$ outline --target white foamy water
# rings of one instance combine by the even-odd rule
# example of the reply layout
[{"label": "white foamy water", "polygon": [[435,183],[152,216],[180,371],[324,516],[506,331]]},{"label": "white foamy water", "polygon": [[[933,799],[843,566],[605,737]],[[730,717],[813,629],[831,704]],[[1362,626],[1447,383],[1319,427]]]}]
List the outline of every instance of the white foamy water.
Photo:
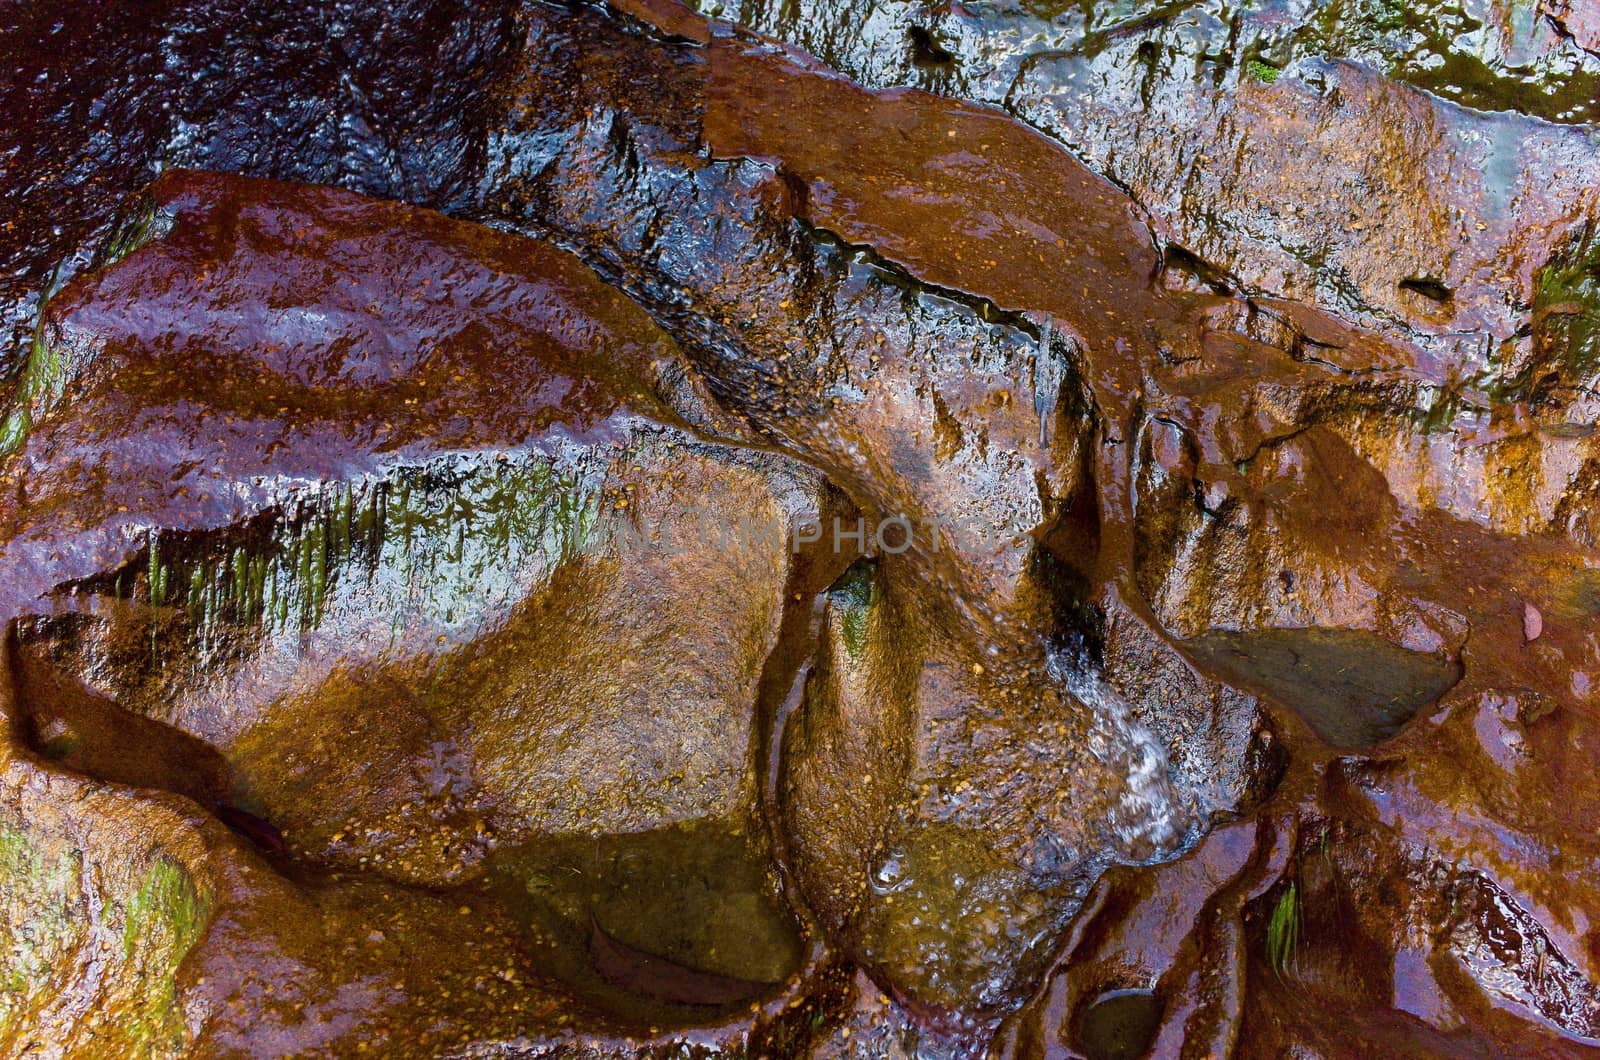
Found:
[{"label": "white foamy water", "polygon": [[1194,792],[1174,782],[1166,750],[1156,737],[1134,718],[1131,706],[1095,672],[1069,656],[1057,653],[1050,658],[1051,673],[1091,712],[1091,726],[1086,749],[1122,782],[1106,818],[1097,823],[1116,844],[1119,862],[1141,864],[1168,859],[1183,851],[1198,834],[1201,819]]}]

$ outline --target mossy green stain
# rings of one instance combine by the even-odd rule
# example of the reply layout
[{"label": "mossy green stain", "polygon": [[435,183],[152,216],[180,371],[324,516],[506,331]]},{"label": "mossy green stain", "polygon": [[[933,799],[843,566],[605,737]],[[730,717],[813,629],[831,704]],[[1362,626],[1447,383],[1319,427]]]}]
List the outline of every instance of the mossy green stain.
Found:
[{"label": "mossy green stain", "polygon": [[75,908],[80,888],[81,862],[72,852],[50,857],[21,829],[11,824],[0,824],[0,1031],[10,1026],[27,1007],[27,996],[50,987],[53,972],[85,927]]},{"label": "mossy green stain", "polygon": [[1246,62],[1245,66],[1248,74],[1257,81],[1268,84],[1275,82],[1283,72],[1279,68],[1259,59],[1252,58]]},{"label": "mossy green stain", "polygon": [[95,256],[95,267],[104,267],[118,263],[134,252],[165,235],[173,225],[173,217],[159,208],[154,198],[146,194],[140,194],[112,227],[110,234]]},{"label": "mossy green stain", "polygon": [[[58,263],[40,293],[26,362],[15,393],[15,407],[0,420],[0,456],[9,455],[22,447],[37,417],[50,411],[64,395],[70,368],[68,356],[46,339],[45,317],[48,302],[70,277],[70,271]],[[94,267],[101,268],[116,264],[135,251],[165,235],[172,228],[173,218],[159,209],[152,198],[142,194],[113,226],[109,237],[93,257]]]},{"label": "mossy green stain", "polygon": [[[1591,69],[1572,69],[1570,57],[1555,53],[1521,66],[1506,66],[1491,53],[1479,53],[1474,42],[1485,27],[1457,0],[1343,0],[1324,4],[1296,38],[1297,50],[1330,59],[1365,58],[1381,66],[1390,77],[1463,105],[1483,110],[1514,111],[1553,121],[1590,122],[1600,116],[1600,76]],[[1535,25],[1533,4],[1523,0],[1510,6],[1512,41],[1528,39]]]},{"label": "mossy green stain", "polygon": [[17,409],[0,418],[0,456],[8,455],[20,449],[25,441],[31,425],[31,417],[26,409]]},{"label": "mossy green stain", "polygon": [[[394,602],[397,628],[405,611],[453,596],[471,596],[500,566],[530,564],[547,569],[569,561],[604,539],[598,492],[577,472],[561,472],[541,460],[524,463],[499,462],[404,469],[387,481],[332,484],[266,521],[202,536],[152,533],[146,555],[149,600],[158,605],[175,595],[174,585],[187,587],[179,598],[189,629],[204,651],[224,644],[223,625],[264,626],[271,632],[310,631],[323,626],[338,582],[363,577],[386,593],[401,590]],[[160,665],[160,639],[152,626],[152,654]],[[453,621],[457,608],[440,604],[445,621]]]},{"label": "mossy green stain", "polygon": [[841,636],[846,652],[852,660],[860,660],[865,652],[869,621],[873,610],[882,598],[876,577],[876,565],[868,561],[860,561],[853,565],[839,579],[829,591],[831,603],[838,610]]},{"label": "mossy green stain", "polygon": [[1539,273],[1532,309],[1538,335],[1542,342],[1560,344],[1562,365],[1573,382],[1587,382],[1600,368],[1600,239],[1591,227],[1575,241],[1568,254],[1547,264]]},{"label": "mossy green stain", "polygon": [[166,603],[170,572],[161,559],[159,533],[153,532],[149,536],[148,551],[148,581],[150,602],[153,606],[160,607]]},{"label": "mossy green stain", "polygon": [[152,864],[134,895],[128,900],[124,933],[124,953],[131,958],[142,942],[158,941],[171,947],[179,961],[198,940],[206,923],[206,906],[187,871],[167,857],[158,857]]},{"label": "mossy green stain", "polygon": [[144,994],[124,1029],[139,1051],[171,1051],[182,1047],[186,1034],[176,993],[176,970],[202,936],[208,923],[208,904],[185,869],[165,855],[155,859],[125,907],[124,956],[143,971]]},{"label": "mossy green stain", "polygon": [[1267,961],[1279,977],[1294,964],[1300,940],[1301,909],[1297,884],[1291,881],[1279,897],[1269,919],[1266,935]]},{"label": "mossy green stain", "polygon": [[[1481,416],[1489,411],[1487,406],[1470,398],[1465,390],[1467,383],[1452,383],[1436,390],[1422,403],[1400,412],[1421,435],[1435,434],[1449,429],[1464,416]],[[1495,392],[1485,379],[1475,378],[1470,383],[1492,396]]]},{"label": "mossy green stain", "polygon": [[81,741],[76,734],[64,733],[44,741],[39,747],[39,753],[47,759],[57,761],[67,758],[77,749]]},{"label": "mossy green stain", "polygon": [[0,457],[20,449],[25,442],[37,414],[52,407],[66,390],[67,364],[65,355],[46,340],[44,320],[47,303],[54,290],[56,279],[53,274],[50,283],[40,297],[26,363],[15,393],[15,406],[0,425]]}]

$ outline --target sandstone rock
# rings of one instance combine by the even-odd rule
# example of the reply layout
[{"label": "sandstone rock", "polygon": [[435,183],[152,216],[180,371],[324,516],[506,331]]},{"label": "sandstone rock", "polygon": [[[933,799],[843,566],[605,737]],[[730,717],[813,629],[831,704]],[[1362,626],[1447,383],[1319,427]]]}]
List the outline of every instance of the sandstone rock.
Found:
[{"label": "sandstone rock", "polygon": [[[183,173],[151,189],[165,232],[52,300],[43,355],[61,368],[30,393],[9,472],[32,503],[10,509],[16,712],[37,748],[66,768],[111,783],[180,793],[220,818],[282,870],[318,876],[310,901],[335,911],[398,888],[490,885],[508,898],[485,909],[505,964],[456,961],[388,992],[369,993],[351,1010],[377,1042],[418,1014],[410,990],[462,990],[485,976],[543,980],[540,998],[589,997],[588,1026],[604,1032],[621,1019],[682,1020],[682,1009],[647,997],[634,1006],[568,942],[596,917],[634,946],[658,948],[691,966],[717,960],[771,992],[800,964],[798,936],[771,889],[754,733],[755,705],[789,594],[808,585],[792,546],[798,525],[821,521],[819,480],[790,461],[699,441],[663,401],[703,418],[711,409],[673,365],[673,343],[572,259],[548,247],[338,192]],[[205,977],[225,992],[190,989],[174,1040],[221,1043],[236,1031],[222,1008],[295,968],[328,989],[352,991],[371,968],[336,955],[352,917],[335,912],[331,937],[250,939],[263,972]],[[458,902],[447,895],[399,899],[406,947],[451,937]],[[289,899],[269,880],[228,894],[248,924]],[[271,1038],[297,1050],[356,1032],[329,1017]],[[196,912],[183,944],[202,967],[223,959]],[[710,893],[687,870],[696,852],[726,886]],[[516,1010],[504,1008],[472,1033],[510,1035]],[[530,952],[507,927],[521,916],[537,942]],[[600,835],[614,836],[610,858],[584,860]],[[40,560],[39,539],[78,544]],[[190,896],[177,867],[157,883]],[[133,1002],[98,996],[108,1016]],[[372,927],[373,946],[397,929]]]},{"label": "sandstone rock", "polygon": [[869,86],[915,86],[993,104],[1052,135],[1129,193],[1161,223],[1163,238],[1253,290],[1314,300],[1384,331],[1452,351],[1464,373],[1498,374],[1517,348],[1542,267],[1593,214],[1596,154],[1583,122],[1591,121],[1597,65],[1569,11],[1510,3],[1266,3],[1242,11],[1212,2],[1184,2],[1138,13],[1113,5],[1001,8],[893,3],[724,4],[709,0],[700,9],[793,43]]},{"label": "sandstone rock", "polygon": [[[24,358],[0,442],[0,607],[8,624],[0,870],[12,875],[2,930],[22,972],[0,996],[7,1044],[85,1051],[640,1055],[691,1047],[785,1056],[1109,1053],[1147,1043],[1161,1055],[1454,1051],[1568,1053],[1595,1041],[1593,694],[1600,677],[1595,499],[1591,79],[1581,14],[1553,5],[1338,12],[1180,4],[1131,21],[1085,11],[878,8],[822,25],[819,7],[742,15],[872,82],[934,89],[878,91],[665,0],[630,0],[614,11],[427,5],[364,15],[313,4],[295,23],[179,4],[32,27],[58,44],[11,51],[18,151],[0,179],[25,212],[0,238],[6,311]],[[413,204],[179,170],[122,199],[170,163],[331,182]]]}]

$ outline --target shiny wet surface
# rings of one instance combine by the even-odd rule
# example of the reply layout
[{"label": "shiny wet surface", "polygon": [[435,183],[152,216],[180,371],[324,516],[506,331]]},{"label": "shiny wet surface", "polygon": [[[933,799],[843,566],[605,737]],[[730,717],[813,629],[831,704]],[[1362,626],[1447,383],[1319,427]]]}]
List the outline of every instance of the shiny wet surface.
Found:
[{"label": "shiny wet surface", "polygon": [[[683,1046],[767,1055],[1040,1054],[1574,1053],[1600,1034],[1594,966],[1596,586],[1591,314],[1581,114],[1558,92],[1524,96],[1581,39],[1553,14],[1495,33],[1368,12],[1294,36],[1259,35],[1256,55],[1209,56],[1200,4],[1133,21],[1095,7],[1027,14],[1083,23],[1095,47],[1033,60],[1046,90],[988,110],[979,79],[952,71],[1006,17],[952,11],[969,36],[898,36],[934,91],[862,89],[807,59],[662,1],[613,11],[413,5],[379,16],[317,8],[298,28],[188,9],[13,27],[128,61],[72,64],[12,53],[17,123],[19,221],[5,232],[17,369],[0,468],[9,741],[0,837],[12,962],[0,1035],[140,1053],[662,1052]],[[1239,252],[1271,235],[1237,207],[1167,210],[1153,153],[1121,166],[1072,129],[1072,77],[1172,30],[1225,75],[1245,127],[1268,134],[1272,101],[1311,90],[1347,120],[1294,175],[1331,173],[1374,107],[1517,158],[1444,194],[1469,278],[1375,253],[1313,180],[1284,191],[1324,251],[1283,269]],[[1545,190],[1561,220],[1495,199],[1557,158],[1567,172]],[[1529,241],[1504,279],[1472,269],[1511,228]],[[908,547],[835,531],[894,517],[910,525]],[[1450,165],[1450,149],[1418,139],[1384,165]],[[74,139],[73,107],[103,117],[111,138]],[[1351,200],[1365,213],[1392,202],[1393,177]],[[212,62],[199,89],[151,71]],[[95,960],[111,971],[90,991],[70,971]],[[363,195],[228,173],[340,183]],[[1530,114],[1577,131],[1529,131]]]}]

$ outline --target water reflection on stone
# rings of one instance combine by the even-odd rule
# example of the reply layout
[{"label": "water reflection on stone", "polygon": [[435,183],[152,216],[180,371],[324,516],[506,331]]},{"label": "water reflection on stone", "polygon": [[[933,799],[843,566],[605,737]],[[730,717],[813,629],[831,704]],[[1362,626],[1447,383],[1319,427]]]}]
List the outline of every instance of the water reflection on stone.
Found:
[{"label": "water reflection on stone", "polygon": [[66,1055],[710,1055],[804,1056],[1571,1055],[1600,1041],[1594,700],[1600,655],[1594,109],[1600,27],[1573,4],[1301,4],[748,5],[714,9],[811,55],[665,0],[586,8],[427,0],[366,12],[317,3],[292,15],[178,2],[84,13],[35,6],[4,22],[11,220],[0,224],[10,390],[0,431],[0,708],[11,722],[0,755],[0,1044]]}]

